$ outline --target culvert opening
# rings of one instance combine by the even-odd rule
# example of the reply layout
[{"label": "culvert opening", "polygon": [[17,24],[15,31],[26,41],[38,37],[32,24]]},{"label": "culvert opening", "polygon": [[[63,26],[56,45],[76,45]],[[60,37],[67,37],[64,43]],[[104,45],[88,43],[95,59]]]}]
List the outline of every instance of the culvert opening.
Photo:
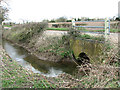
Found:
[{"label": "culvert opening", "polygon": [[90,59],[87,55],[87,54],[83,52],[79,54],[77,59],[76,57],[75,59],[75,55],[73,53],[73,57],[79,64],[83,64],[90,63]]}]

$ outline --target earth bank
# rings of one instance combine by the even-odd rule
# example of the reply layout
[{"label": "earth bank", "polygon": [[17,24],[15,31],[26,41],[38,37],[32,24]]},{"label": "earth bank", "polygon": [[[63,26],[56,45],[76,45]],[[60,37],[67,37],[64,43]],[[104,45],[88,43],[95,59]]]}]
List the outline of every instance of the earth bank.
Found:
[{"label": "earth bank", "polygon": [[[46,35],[45,31],[47,26],[47,24],[45,23],[37,23],[37,26],[36,23],[30,23],[32,24],[27,24],[13,27],[12,29],[8,31],[4,31],[3,35],[3,39],[4,38],[20,46],[21,46],[27,50],[31,53],[38,57],[39,59],[43,60],[47,60],[57,62],[64,60],[69,61],[70,57],[67,56],[69,56],[70,52],[68,45],[66,48],[66,44],[68,44],[68,41],[66,41],[66,36],[57,36],[56,38],[56,35],[50,36]],[[66,55],[67,57],[65,57]]]},{"label": "earth bank", "polygon": [[3,65],[0,66],[2,73],[2,88],[61,88],[78,87],[78,85],[81,85],[82,88],[82,85],[78,83],[80,81],[76,79],[75,79],[70,75],[66,74],[62,74],[57,77],[46,77],[42,75],[35,73],[34,73],[31,71],[25,68],[24,68],[20,65],[14,60],[11,59],[2,47],[2,45],[0,45],[0,55],[2,56],[1,60],[1,64]]}]

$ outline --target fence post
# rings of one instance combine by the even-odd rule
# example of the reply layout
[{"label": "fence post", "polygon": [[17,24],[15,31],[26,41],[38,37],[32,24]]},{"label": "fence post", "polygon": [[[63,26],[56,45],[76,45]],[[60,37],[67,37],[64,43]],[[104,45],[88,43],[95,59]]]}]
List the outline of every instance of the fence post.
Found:
[{"label": "fence post", "polygon": [[105,41],[108,41],[108,36],[110,33],[110,20],[107,18],[105,18]]},{"label": "fence post", "polygon": [[110,33],[110,20],[107,18],[105,18],[105,35],[109,35]]},{"label": "fence post", "polygon": [[74,27],[75,25],[75,19],[73,17],[72,22],[72,28],[76,28]]}]

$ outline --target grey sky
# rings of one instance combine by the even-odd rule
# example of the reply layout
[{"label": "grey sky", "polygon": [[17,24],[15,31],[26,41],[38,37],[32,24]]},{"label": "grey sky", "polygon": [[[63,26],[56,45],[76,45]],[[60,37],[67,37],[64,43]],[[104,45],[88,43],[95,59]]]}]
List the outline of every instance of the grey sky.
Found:
[{"label": "grey sky", "polygon": [[9,3],[11,9],[9,15],[9,19],[10,17],[11,21],[17,22],[21,22],[22,20],[33,21],[40,21],[44,19],[50,19],[48,20],[55,18],[62,17],[60,16],[65,16],[69,18],[88,17],[93,18],[97,18],[97,17],[101,18],[117,16],[118,14],[118,1],[120,1],[120,0],[10,0]]}]

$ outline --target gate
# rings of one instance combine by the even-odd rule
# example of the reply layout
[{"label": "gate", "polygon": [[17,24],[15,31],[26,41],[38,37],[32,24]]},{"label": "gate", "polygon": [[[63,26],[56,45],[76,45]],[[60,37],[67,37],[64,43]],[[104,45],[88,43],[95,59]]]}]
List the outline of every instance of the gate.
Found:
[{"label": "gate", "polygon": [[[87,21],[74,21],[76,20],[72,19],[72,27],[75,28],[79,27],[84,28],[101,28],[105,30],[105,33],[103,34],[108,35],[110,34],[110,20],[107,18],[104,19],[106,20],[101,20]],[[104,26],[81,26],[83,25],[79,26],[76,26],[76,23],[84,23],[85,22],[104,22]]]}]

